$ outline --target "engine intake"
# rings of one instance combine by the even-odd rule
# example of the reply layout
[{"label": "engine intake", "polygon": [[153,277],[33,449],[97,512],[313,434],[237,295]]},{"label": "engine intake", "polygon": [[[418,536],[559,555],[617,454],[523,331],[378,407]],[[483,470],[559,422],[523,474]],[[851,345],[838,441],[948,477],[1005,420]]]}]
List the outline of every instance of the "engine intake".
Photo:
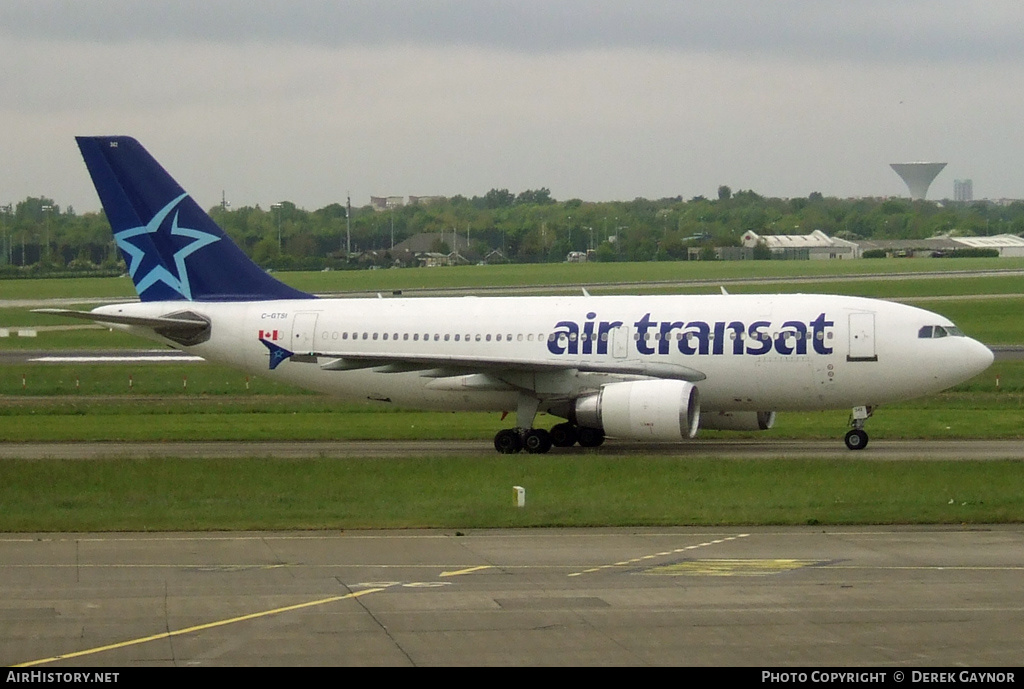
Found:
[{"label": "engine intake", "polygon": [[571,420],[581,427],[600,429],[608,436],[637,440],[676,441],[692,438],[696,435],[700,421],[699,395],[697,387],[691,383],[677,380],[651,380],[607,384],[596,394],[576,400]]}]

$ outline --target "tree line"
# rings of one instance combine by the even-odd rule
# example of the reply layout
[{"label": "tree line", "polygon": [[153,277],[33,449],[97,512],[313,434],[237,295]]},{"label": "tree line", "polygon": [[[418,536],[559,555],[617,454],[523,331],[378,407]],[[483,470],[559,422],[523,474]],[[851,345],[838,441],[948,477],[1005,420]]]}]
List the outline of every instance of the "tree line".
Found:
[{"label": "tree line", "polygon": [[[350,220],[346,206],[337,202],[311,212],[286,201],[267,208],[216,206],[209,211],[214,220],[261,266],[280,270],[365,267],[392,264],[392,246],[417,233],[442,233],[469,240],[471,254],[480,257],[495,255],[512,262],[561,262],[572,251],[587,252],[597,261],[686,260],[692,246],[704,249],[739,245],[742,235],[750,229],[761,235],[806,234],[816,230],[845,239],[922,239],[941,234],[972,236],[1008,233],[1024,236],[1024,201],[1007,204],[916,201],[899,198],[838,199],[815,192],[806,197],[781,199],[721,186],[716,197],[637,199],[630,201],[588,202],[577,199],[556,201],[547,188],[513,193],[506,189],[493,189],[482,196],[457,196],[380,211],[368,206],[353,209]],[[125,268],[102,211],[79,214],[47,197],[32,197],[0,208],[0,276],[73,273],[118,274]],[[437,248],[452,247],[447,241]]]}]

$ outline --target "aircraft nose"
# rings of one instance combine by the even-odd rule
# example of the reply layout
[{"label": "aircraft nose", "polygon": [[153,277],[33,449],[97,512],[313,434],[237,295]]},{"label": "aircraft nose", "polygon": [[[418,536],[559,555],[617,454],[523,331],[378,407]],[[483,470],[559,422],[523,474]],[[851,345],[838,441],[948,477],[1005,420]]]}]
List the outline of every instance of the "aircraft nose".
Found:
[{"label": "aircraft nose", "polygon": [[967,358],[969,365],[973,369],[975,374],[980,373],[988,368],[994,362],[994,353],[987,346],[976,340],[971,339],[971,346]]}]

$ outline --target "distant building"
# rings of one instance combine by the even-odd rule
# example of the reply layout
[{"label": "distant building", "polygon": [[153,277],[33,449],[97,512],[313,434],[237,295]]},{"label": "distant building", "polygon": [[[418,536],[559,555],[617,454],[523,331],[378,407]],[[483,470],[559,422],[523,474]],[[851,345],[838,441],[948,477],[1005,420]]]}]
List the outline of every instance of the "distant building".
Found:
[{"label": "distant building", "polygon": [[[402,207],[406,205],[403,196],[394,196],[380,197],[370,196],[370,205],[376,211],[384,211]],[[446,200],[445,196],[414,196],[410,195],[408,198],[408,205],[425,205]]]},{"label": "distant building", "polygon": [[746,232],[741,239],[744,248],[752,249],[759,244],[766,246],[772,253],[774,258],[785,258],[817,260],[824,259],[844,259],[859,258],[857,244],[842,239],[830,237],[820,230],[816,230],[806,235],[759,235],[752,230]]},{"label": "distant building", "polygon": [[959,202],[971,202],[974,200],[973,191],[973,183],[971,179],[958,179],[954,181],[954,201]]},{"label": "distant building", "polygon": [[409,265],[435,266],[442,265],[455,265],[478,262],[481,258],[470,246],[469,242],[466,237],[453,233],[419,233],[396,245],[393,250],[393,256],[403,256],[403,263]]},{"label": "distant building", "polygon": [[370,204],[375,211],[383,211],[404,206],[404,200],[402,196],[396,196],[378,197],[370,196]]},{"label": "distant building", "polygon": [[427,205],[432,203],[445,201],[447,197],[434,195],[432,196],[414,196],[410,195],[408,198],[409,205]]},{"label": "distant building", "polygon": [[864,240],[856,242],[862,255],[864,251],[884,251],[888,256],[909,257],[923,257],[938,256],[965,249],[993,249],[998,251],[1000,257],[1024,257],[1024,238],[1009,233],[988,237],[963,237],[939,236],[926,239],[900,240]]}]

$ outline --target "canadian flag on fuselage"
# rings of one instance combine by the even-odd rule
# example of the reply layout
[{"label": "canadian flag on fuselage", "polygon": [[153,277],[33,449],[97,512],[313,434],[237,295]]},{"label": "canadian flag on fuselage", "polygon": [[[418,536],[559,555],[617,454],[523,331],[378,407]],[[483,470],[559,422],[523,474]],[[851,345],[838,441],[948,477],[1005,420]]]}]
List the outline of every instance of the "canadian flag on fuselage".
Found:
[{"label": "canadian flag on fuselage", "polygon": [[279,330],[266,331],[261,329],[259,332],[259,339],[264,340],[277,341],[279,338]]}]

